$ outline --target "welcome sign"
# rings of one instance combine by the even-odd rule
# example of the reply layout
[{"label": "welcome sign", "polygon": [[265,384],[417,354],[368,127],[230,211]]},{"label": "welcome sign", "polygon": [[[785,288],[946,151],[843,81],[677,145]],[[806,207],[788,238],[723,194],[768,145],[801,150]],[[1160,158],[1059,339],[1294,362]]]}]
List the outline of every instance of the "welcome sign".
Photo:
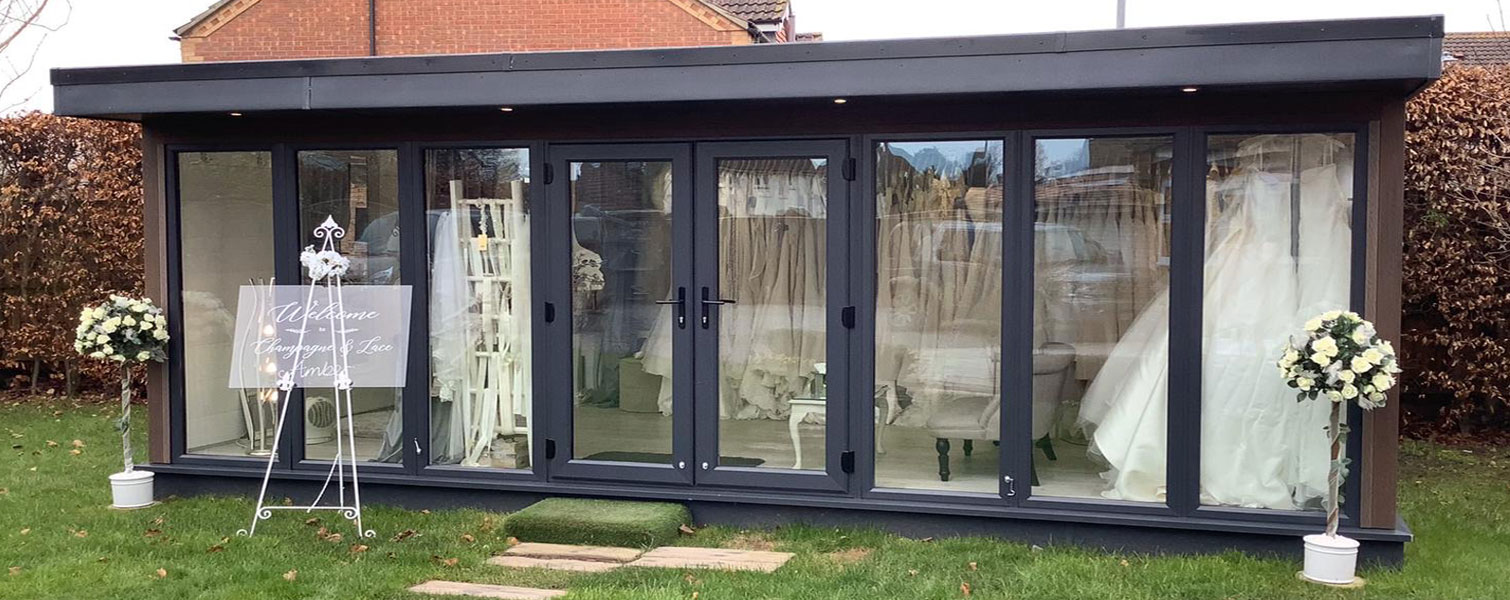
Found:
[{"label": "welcome sign", "polygon": [[274,388],[281,373],[299,364],[294,376],[295,386],[307,388],[334,387],[339,349],[345,352],[353,387],[400,388],[405,384],[410,319],[411,285],[348,285],[338,290],[328,286],[294,285],[245,285],[239,289],[236,332],[229,377],[229,388]]}]

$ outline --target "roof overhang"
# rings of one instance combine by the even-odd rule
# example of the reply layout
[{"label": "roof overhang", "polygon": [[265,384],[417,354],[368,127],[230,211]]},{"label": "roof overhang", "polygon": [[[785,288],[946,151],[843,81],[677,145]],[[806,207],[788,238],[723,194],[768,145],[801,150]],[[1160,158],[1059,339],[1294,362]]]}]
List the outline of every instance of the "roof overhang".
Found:
[{"label": "roof overhang", "polygon": [[265,111],[348,110],[788,99],[799,98],[952,95],[1154,89],[1188,86],[1263,89],[1317,85],[1333,89],[1353,87],[1409,95],[1440,76],[1443,19],[1435,17],[1293,22],[976,37],[637,50],[556,52],[205,63],[52,70],[56,115],[136,120],[149,115]]}]

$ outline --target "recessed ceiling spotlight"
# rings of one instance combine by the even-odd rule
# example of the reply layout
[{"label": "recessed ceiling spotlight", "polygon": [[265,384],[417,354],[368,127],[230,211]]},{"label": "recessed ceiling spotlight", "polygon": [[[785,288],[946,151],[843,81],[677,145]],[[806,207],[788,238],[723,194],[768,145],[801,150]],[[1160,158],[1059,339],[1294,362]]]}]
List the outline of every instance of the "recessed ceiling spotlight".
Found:
[{"label": "recessed ceiling spotlight", "polygon": [[1188,86],[1181,88],[1181,91],[1185,93],[1192,93],[1197,92],[1199,88],[1192,86]]},{"label": "recessed ceiling spotlight", "polygon": [[833,103],[838,104],[843,104],[847,103],[847,99],[845,98],[835,98],[834,100],[833,98]]},{"label": "recessed ceiling spotlight", "polygon": [[501,107],[498,109],[502,112],[512,112],[515,110],[513,107],[509,107],[505,106],[506,107]]},{"label": "recessed ceiling spotlight", "polygon": [[231,112],[230,111],[229,116],[235,117],[239,117],[244,115],[243,114],[239,112]]}]

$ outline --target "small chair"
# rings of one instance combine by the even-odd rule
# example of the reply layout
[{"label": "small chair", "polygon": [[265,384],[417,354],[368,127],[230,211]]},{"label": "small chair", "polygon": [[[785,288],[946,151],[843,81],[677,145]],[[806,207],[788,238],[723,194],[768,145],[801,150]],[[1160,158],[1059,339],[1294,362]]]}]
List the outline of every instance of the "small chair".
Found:
[{"label": "small chair", "polygon": [[[990,440],[999,446],[1000,434],[1000,396],[954,396],[940,403],[927,421],[926,427],[936,439],[940,481],[949,481],[951,471],[949,465],[950,437],[963,439],[963,450],[966,457],[973,453],[973,440]],[[1049,460],[1057,460],[1049,435],[1075,353],[1073,346],[1064,343],[1050,342],[1033,352],[1032,401],[1033,410],[1032,434],[1036,446],[1040,448]],[[1038,485],[1035,466],[1032,475],[1032,485]]]}]

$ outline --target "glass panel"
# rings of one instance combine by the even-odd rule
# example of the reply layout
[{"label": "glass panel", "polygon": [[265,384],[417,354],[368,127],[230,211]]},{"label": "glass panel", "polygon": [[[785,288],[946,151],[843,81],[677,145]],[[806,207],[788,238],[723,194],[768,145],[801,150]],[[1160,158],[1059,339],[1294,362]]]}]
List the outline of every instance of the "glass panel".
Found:
[{"label": "glass panel", "polygon": [[1328,473],[1329,447],[1323,428],[1328,422],[1329,405],[1319,401],[1298,402],[1273,368],[1280,347],[1311,318],[1329,310],[1347,310],[1350,304],[1351,238],[1354,140],[1352,134],[1307,134],[1299,135],[1229,135],[1208,137],[1207,207],[1202,389],[1201,503],[1273,509],[1320,510]]},{"label": "glass panel", "polygon": [[1035,143],[1035,220],[1033,342],[1031,382],[1033,495],[1164,502],[1165,496],[1169,251],[1173,139],[1166,137],[1042,139]]},{"label": "glass panel", "polygon": [[719,254],[719,282],[722,298],[736,302],[721,306],[718,357],[719,381],[719,464],[726,466],[823,470],[825,466],[826,351],[825,318],[827,159],[783,158],[779,159],[723,160],[718,162]]},{"label": "glass panel", "polygon": [[269,282],[274,274],[273,214],[271,156],[269,152],[186,152],[177,154],[181,254],[183,326],[182,350],[185,388],[186,449],[189,453],[238,456],[253,455],[265,456],[271,449],[277,399],[275,390],[231,389],[227,385],[236,325],[239,288],[243,285]]},{"label": "glass panel", "polygon": [[531,387],[530,251],[528,185],[529,175],[528,149],[440,149],[427,151],[425,161],[430,271],[430,463],[515,469],[530,469]]},{"label": "glass panel", "polygon": [[[301,247],[323,243],[311,233],[328,215],[347,231],[345,237],[337,241],[338,250],[352,262],[343,285],[394,285],[401,284],[397,152],[393,150],[326,150],[298,152],[298,189]],[[356,456],[363,461],[400,462],[402,458],[401,388],[354,388],[351,395],[353,415],[346,417],[355,431]],[[345,431],[347,423],[334,421],[335,390],[312,388],[304,391],[305,455],[307,459],[328,460],[334,456],[336,431]]]},{"label": "glass panel", "polygon": [[875,394],[877,404],[876,485],[880,487],[998,493],[1000,401],[1002,269],[1003,144],[995,141],[885,142],[877,146],[877,262]]},{"label": "glass panel", "polygon": [[655,302],[673,297],[671,262],[672,163],[666,162],[570,162],[572,225],[572,286],[574,414],[574,458],[605,461],[670,464],[672,457],[672,378],[674,313],[671,306]]}]

